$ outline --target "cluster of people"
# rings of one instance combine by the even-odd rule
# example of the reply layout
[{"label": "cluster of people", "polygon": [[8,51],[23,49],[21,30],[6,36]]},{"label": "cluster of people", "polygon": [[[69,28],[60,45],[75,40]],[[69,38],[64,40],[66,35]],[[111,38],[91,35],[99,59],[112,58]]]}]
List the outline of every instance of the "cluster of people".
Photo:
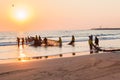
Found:
[{"label": "cluster of people", "polygon": [[[32,44],[32,46],[43,46],[41,45],[48,46],[54,46],[54,43],[58,43],[55,45],[62,47],[62,40],[60,36],[58,41],[52,40],[47,39],[46,36],[42,41],[42,38],[41,37],[36,35],[35,37],[30,37],[32,36],[28,37],[30,36],[23,38],[21,38],[17,37],[18,48],[19,47],[22,40],[22,45],[26,44],[24,43],[28,44]],[[73,35],[72,34],[72,39],[70,43],[67,44],[69,45],[74,45],[75,39]],[[50,41],[55,42],[51,44]]]},{"label": "cluster of people", "polygon": [[90,35],[89,38],[88,42],[89,44],[90,50],[90,54],[92,54],[95,50],[95,53],[98,53],[99,49],[98,51],[99,43],[99,39],[98,39],[96,35],[95,37],[94,44],[93,41],[93,35]]},{"label": "cluster of people", "polygon": [[[23,46],[25,43],[27,44],[31,42],[33,42],[33,44],[31,45],[35,46],[39,46],[43,45],[46,46],[50,46],[49,41],[46,37],[42,40],[42,38],[41,37],[36,35],[35,37],[31,37],[21,38],[17,37],[18,48],[20,46],[20,42]],[[99,51],[98,46],[99,48],[99,40],[97,36],[95,36],[94,40],[94,44],[93,41],[93,35],[90,35],[89,37],[88,44],[89,42],[90,54],[92,54],[95,50],[95,53],[98,53]],[[71,41],[67,44],[70,45],[74,46],[75,40],[74,34],[73,36],[72,34],[72,38]],[[58,42],[60,47],[62,46],[62,40],[60,36],[59,39],[57,42]],[[54,46],[54,45],[53,44],[53,46]]]},{"label": "cluster of people", "polygon": [[23,38],[21,38],[17,37],[18,48],[20,45],[20,41],[22,44],[23,45],[26,43],[27,44],[31,42],[35,42],[32,44],[35,46],[41,46],[42,42],[42,40],[40,36],[38,37],[37,38],[37,34],[35,37],[28,37],[30,36]]},{"label": "cluster of people", "polygon": [[25,41],[24,38],[21,38],[17,37],[18,48],[20,45],[20,41],[22,44],[23,46]]}]

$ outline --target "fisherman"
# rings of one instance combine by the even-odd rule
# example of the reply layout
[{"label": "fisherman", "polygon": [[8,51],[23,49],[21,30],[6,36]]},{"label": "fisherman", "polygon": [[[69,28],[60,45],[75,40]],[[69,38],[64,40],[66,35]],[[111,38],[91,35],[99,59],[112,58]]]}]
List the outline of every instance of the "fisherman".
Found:
[{"label": "fisherman", "polygon": [[28,42],[28,41],[27,37],[25,37],[26,45]]},{"label": "fisherman", "polygon": [[95,45],[98,46],[99,46],[99,38],[98,40],[97,36],[95,36]]},{"label": "fisherman", "polygon": [[36,35],[34,39],[34,46],[38,46],[39,45],[39,41],[37,35]]},{"label": "fisherman", "polygon": [[73,45],[74,46],[75,39],[74,35],[72,35],[72,39],[70,43],[67,44],[69,45]]},{"label": "fisherman", "polygon": [[42,42],[42,40],[40,36],[39,37],[39,46],[41,46]]},{"label": "fisherman", "polygon": [[93,35],[89,36],[89,40],[88,41],[90,50],[90,54],[94,53],[93,52],[93,36],[91,36]]},{"label": "fisherman", "polygon": [[24,46],[24,38],[22,38],[22,46]]},{"label": "fisherman", "polygon": [[48,46],[48,42],[46,37],[45,36],[44,41],[45,46]]},{"label": "fisherman", "polygon": [[18,48],[20,45],[20,39],[21,38],[17,37]]},{"label": "fisherman", "polygon": [[[99,38],[98,40],[97,36],[95,36],[95,42],[94,42],[96,47],[99,47]],[[95,49],[95,53],[98,53],[99,52],[98,49]]]},{"label": "fisherman", "polygon": [[60,36],[59,39],[59,47],[62,47],[62,40]]}]

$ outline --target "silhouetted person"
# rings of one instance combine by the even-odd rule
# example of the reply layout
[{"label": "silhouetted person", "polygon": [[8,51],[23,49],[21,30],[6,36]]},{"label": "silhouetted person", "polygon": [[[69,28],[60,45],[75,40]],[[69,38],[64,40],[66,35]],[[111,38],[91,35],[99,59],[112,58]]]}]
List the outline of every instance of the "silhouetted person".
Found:
[{"label": "silhouetted person", "polygon": [[17,37],[17,42],[19,48],[20,45],[20,39],[21,38]]},{"label": "silhouetted person", "polygon": [[59,39],[59,47],[62,47],[62,40],[60,36]]},{"label": "silhouetted person", "polygon": [[[95,36],[95,46],[98,47],[99,47],[99,38],[98,40],[97,36]],[[98,49],[95,49],[95,52],[98,53]]]},{"label": "silhouetted person", "polygon": [[42,42],[42,40],[40,36],[39,37],[39,46],[41,46]]},{"label": "silhouetted person", "polygon": [[28,40],[26,36],[25,39],[27,45]]},{"label": "silhouetted person", "polygon": [[29,43],[30,41],[30,37],[28,35],[27,39]]},{"label": "silhouetted person", "polygon": [[72,35],[72,39],[70,43],[67,44],[69,45],[73,45],[74,46],[75,39],[74,35]]},{"label": "silhouetted person", "polygon": [[45,36],[44,40],[45,46],[48,46],[47,38]]},{"label": "silhouetted person", "polygon": [[34,46],[38,46],[39,45],[39,41],[37,35],[36,36],[34,39]]},{"label": "silhouetted person", "polygon": [[93,52],[93,36],[91,36],[93,35],[89,36],[89,40],[88,41],[90,50],[90,54],[94,53]]},{"label": "silhouetted person", "polygon": [[99,46],[99,38],[98,40],[97,36],[95,36],[95,45],[98,46]]},{"label": "silhouetted person", "polygon": [[24,46],[24,42],[25,42],[23,37],[22,40],[22,46]]}]

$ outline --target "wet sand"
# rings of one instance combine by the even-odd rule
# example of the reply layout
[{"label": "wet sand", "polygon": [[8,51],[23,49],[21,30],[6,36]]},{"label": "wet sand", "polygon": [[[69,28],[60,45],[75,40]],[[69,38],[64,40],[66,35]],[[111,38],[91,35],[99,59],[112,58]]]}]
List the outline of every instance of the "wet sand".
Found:
[{"label": "wet sand", "polygon": [[38,60],[22,62],[22,61],[12,63],[8,63],[0,64],[0,80],[119,80],[120,78],[120,54],[119,52],[117,53],[104,53],[88,55],[79,56],[71,57],[67,57],[51,59]]}]

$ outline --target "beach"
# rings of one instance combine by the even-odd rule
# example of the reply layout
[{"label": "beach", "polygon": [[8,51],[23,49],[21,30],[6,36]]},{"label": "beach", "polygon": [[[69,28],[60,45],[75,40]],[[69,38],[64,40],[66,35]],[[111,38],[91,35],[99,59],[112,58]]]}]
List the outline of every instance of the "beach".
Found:
[{"label": "beach", "polygon": [[0,0],[0,40],[0,80],[120,80],[120,10],[118,10],[120,5],[120,0],[92,0],[94,1],[88,0],[68,0],[70,1],[64,0]]},{"label": "beach", "polygon": [[[22,37],[31,36],[40,35],[43,40],[46,37],[51,40],[57,40],[60,36],[62,40],[62,45],[61,47],[55,46],[46,46],[48,47],[43,46],[39,46],[35,47],[25,43],[26,44],[22,45],[22,40],[20,44],[18,48],[16,39],[18,33],[6,33],[4,32],[0,34],[0,39],[1,37],[0,44],[0,80],[119,80],[120,73],[120,63],[119,65],[120,59],[120,53],[119,51],[115,52],[105,52],[101,51],[97,53],[90,54],[89,50],[88,37],[89,35],[93,34],[94,38],[97,35],[100,41],[98,46],[104,50],[120,49],[120,44],[118,44],[120,40],[120,35],[119,31],[113,31],[115,30],[107,31],[107,29],[103,35],[103,31],[89,30],[76,30],[74,31],[62,31],[56,32],[58,31],[50,32],[30,32],[24,33]],[[68,44],[71,40],[72,33],[73,34],[75,34],[75,46],[68,45]]]},{"label": "beach", "polygon": [[12,63],[8,63],[0,64],[0,80],[119,80],[120,78],[120,56],[119,52],[115,53],[111,52],[113,53],[103,53],[88,55],[79,56],[69,57],[58,58],[52,59],[36,60],[23,62],[21,61]]},{"label": "beach", "polygon": [[[85,54],[83,53],[89,52],[88,36],[92,34],[94,36],[96,36],[97,35],[100,41],[98,42],[100,43],[99,46],[104,49],[104,48],[111,49],[116,49],[120,48],[120,43],[119,45],[120,39],[120,30],[76,30],[68,31],[64,30],[62,31],[37,31],[39,32],[34,31],[21,33],[15,32],[0,32],[0,63],[2,62],[1,60],[4,60],[22,57],[28,57],[43,56],[47,56],[63,54],[75,52],[75,53],[78,52]],[[62,40],[62,47],[54,46],[46,47],[48,48],[37,46],[39,47],[30,46],[30,45],[25,43],[24,48],[20,43],[20,47],[17,46],[17,37],[26,37],[31,36],[35,37],[35,35],[39,36],[40,35],[42,39],[42,40],[46,37],[51,40],[58,40],[60,36]],[[73,34],[75,37],[75,46],[68,45],[68,44],[71,40]]]}]

